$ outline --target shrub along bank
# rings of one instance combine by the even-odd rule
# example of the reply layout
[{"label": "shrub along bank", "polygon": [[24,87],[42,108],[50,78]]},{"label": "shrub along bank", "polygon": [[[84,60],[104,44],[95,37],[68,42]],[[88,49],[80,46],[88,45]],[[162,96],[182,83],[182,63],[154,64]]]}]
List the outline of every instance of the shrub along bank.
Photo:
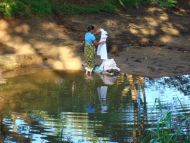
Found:
[{"label": "shrub along bank", "polygon": [[137,8],[140,6],[149,5],[153,5],[151,4],[157,5],[163,8],[171,8],[176,6],[177,2],[177,0],[96,0],[89,2],[91,1],[85,0],[70,0],[72,1],[66,0],[30,0],[32,1],[26,0],[0,0],[0,15],[7,17],[34,16],[32,15],[45,16],[49,16],[54,14],[58,15],[67,14],[75,14],[88,13],[86,14],[95,13],[106,12],[111,13],[115,13],[119,8],[124,7],[133,7]]}]

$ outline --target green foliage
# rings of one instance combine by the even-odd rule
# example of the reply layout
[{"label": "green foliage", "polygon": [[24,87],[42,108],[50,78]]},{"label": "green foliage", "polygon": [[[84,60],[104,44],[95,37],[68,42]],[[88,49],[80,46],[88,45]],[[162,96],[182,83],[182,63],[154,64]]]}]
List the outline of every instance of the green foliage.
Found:
[{"label": "green foliage", "polygon": [[135,7],[137,8],[142,5],[149,4],[153,4],[151,3],[158,5],[163,8],[169,8],[173,7],[177,4],[177,0],[104,0],[100,3],[91,4],[83,5],[79,4],[75,4],[67,2],[68,3],[58,0],[0,0],[0,14],[7,17],[16,16],[26,16],[37,15],[42,16],[46,15],[59,14],[75,14],[88,13],[86,14],[92,13],[96,13],[105,12],[112,13],[116,12],[117,9],[120,4],[124,7]]},{"label": "green foliage", "polygon": [[93,7],[86,7],[73,4],[65,4],[61,6],[61,11],[62,13],[73,14],[89,13],[95,13],[99,12],[99,9],[95,9],[97,8],[92,6]]},{"label": "green foliage", "polygon": [[53,7],[52,8],[54,13],[59,14],[65,14],[63,13],[70,14],[84,14],[95,13],[106,12],[113,13],[115,12],[117,7],[116,6],[115,4],[107,0],[103,2],[103,3],[95,5],[79,5],[75,4],[67,3],[62,4],[58,2],[53,4],[52,3]]},{"label": "green foliage", "polygon": [[155,4],[161,7],[162,8],[171,8],[176,6],[177,2],[177,0],[118,0],[118,3],[120,3],[120,5],[127,7],[135,7],[133,6],[138,7],[142,5],[146,5],[144,4],[148,5],[151,4]]},{"label": "green foliage", "polygon": [[127,7],[135,7],[133,6],[138,7],[141,5],[145,5],[144,4],[148,3],[148,0],[118,0],[119,3]]},{"label": "green foliage", "polygon": [[4,16],[8,17],[13,16],[22,16],[39,15],[50,15],[51,13],[51,5],[48,0],[34,0],[30,1],[26,0],[2,0],[4,1],[0,1],[0,13]]},{"label": "green foliage", "polygon": [[30,6],[31,9],[33,14],[42,15],[50,15],[51,13],[51,5],[49,1],[47,0],[34,0],[30,1],[26,0],[22,0],[25,4]]},{"label": "green foliage", "polygon": [[[170,111],[164,112],[163,109],[162,105],[160,101],[161,100],[157,100],[156,99],[155,104],[157,103],[159,105],[157,106],[161,113],[161,117],[157,122],[156,128],[151,128],[145,131],[146,136],[143,136],[141,140],[142,140],[141,143],[148,143],[146,142],[155,143],[177,143],[182,140],[180,139],[182,131],[182,125],[184,124],[188,124],[190,121],[190,117],[185,114],[178,118],[182,119],[180,120],[181,124],[176,124],[174,119],[172,117],[172,112]],[[189,141],[190,137],[189,133],[188,135],[187,133],[184,139],[183,137],[183,142],[181,143],[185,143]],[[182,109],[183,107],[180,100],[178,98],[180,105],[181,103]]]},{"label": "green foliage", "polygon": [[111,13],[115,12],[116,8],[117,8],[115,0],[105,0],[101,3],[99,3],[92,5],[83,5],[68,3],[64,3],[59,1],[39,0],[31,0],[33,1],[25,0],[2,0],[4,1],[0,1],[0,11],[1,15],[8,17],[15,16],[24,16],[39,15],[41,16],[46,15],[50,15],[54,13],[57,14],[73,14],[90,13],[94,13],[107,12]]},{"label": "green foliage", "polygon": [[159,5],[161,8],[171,8],[176,6],[177,2],[177,0],[151,0],[152,3],[155,4]]},{"label": "green foliage", "polygon": [[[1,1],[0,4],[0,12],[3,13],[4,16],[12,16],[13,14],[13,12],[15,8],[16,10],[16,2],[11,0],[3,0],[5,1]],[[14,7],[14,9],[12,8]]]}]

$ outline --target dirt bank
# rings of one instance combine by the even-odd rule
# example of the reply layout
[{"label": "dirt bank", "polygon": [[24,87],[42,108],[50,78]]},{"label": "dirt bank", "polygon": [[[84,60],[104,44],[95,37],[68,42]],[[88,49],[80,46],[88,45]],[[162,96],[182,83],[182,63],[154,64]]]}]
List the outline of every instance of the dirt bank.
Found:
[{"label": "dirt bank", "polygon": [[18,67],[37,65],[45,65],[54,70],[77,70],[81,69],[82,62],[83,58],[82,53],[82,48],[80,45],[86,26],[90,24],[105,28],[109,33],[108,49],[110,53],[109,58],[115,58],[123,73],[124,72],[149,76],[159,76],[185,74],[190,74],[190,20],[190,12],[186,9],[181,8],[171,11],[167,11],[153,7],[148,7],[150,8],[135,10],[130,10],[126,12],[121,12],[117,14],[83,15],[76,15],[59,17],[43,18],[17,19],[0,19],[0,62],[1,70],[12,69]]}]

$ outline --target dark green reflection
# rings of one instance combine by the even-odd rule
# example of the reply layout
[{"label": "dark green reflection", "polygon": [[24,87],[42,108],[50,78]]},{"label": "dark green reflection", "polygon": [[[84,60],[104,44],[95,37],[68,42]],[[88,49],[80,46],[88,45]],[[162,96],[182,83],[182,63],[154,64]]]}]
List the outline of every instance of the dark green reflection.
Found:
[{"label": "dark green reflection", "polygon": [[[156,107],[154,102],[157,97],[149,91],[153,91],[161,95],[161,88],[163,86],[173,93],[177,87],[172,84],[167,85],[174,82],[166,82],[162,79],[150,79],[138,76],[121,74],[119,77],[112,77],[96,75],[91,79],[85,77],[83,73],[75,73],[71,74],[54,72],[49,70],[42,70],[29,75],[20,76],[8,79],[8,84],[0,86],[0,113],[1,131],[0,133],[2,142],[49,142],[61,142],[65,141],[72,142],[139,142],[147,129],[153,128],[157,125],[157,121],[160,117],[160,112]],[[181,106],[176,103],[174,109],[180,109],[171,117],[177,118],[179,114],[185,113]],[[190,105],[188,101],[185,107],[188,112],[190,111]],[[171,104],[160,101],[166,107],[170,108]],[[187,96],[187,92],[179,93],[180,97]],[[153,88],[159,86],[158,90]],[[184,125],[184,129],[189,130]]]}]

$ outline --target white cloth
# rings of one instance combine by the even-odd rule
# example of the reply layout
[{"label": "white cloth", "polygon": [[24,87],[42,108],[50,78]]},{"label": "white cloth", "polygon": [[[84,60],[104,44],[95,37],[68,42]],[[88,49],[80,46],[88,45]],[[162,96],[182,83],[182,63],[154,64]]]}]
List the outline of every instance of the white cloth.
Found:
[{"label": "white cloth", "polygon": [[97,89],[100,101],[101,100],[106,100],[107,94],[107,92],[108,86],[100,86],[102,87],[98,87]]},{"label": "white cloth", "polygon": [[97,55],[99,55],[102,60],[104,60],[108,59],[107,52],[107,46],[106,41],[108,36],[106,35],[108,34],[107,31],[103,30],[105,29],[100,29],[101,33],[101,37],[99,42],[105,42],[103,43],[98,45],[97,51]]},{"label": "white cloth", "polygon": [[102,64],[99,66],[104,69],[103,70],[103,71],[112,70],[112,69],[120,71],[120,68],[118,68],[116,63],[114,59],[106,59],[108,60],[104,60]]},{"label": "white cloth", "polygon": [[101,108],[101,113],[106,113],[108,109],[108,105],[106,104],[106,100],[107,94],[108,86],[100,86],[102,87],[98,87],[97,89],[99,97]]},{"label": "white cloth", "polygon": [[100,77],[103,81],[105,85],[113,85],[115,82],[117,78],[118,77],[109,76],[101,74]]}]

